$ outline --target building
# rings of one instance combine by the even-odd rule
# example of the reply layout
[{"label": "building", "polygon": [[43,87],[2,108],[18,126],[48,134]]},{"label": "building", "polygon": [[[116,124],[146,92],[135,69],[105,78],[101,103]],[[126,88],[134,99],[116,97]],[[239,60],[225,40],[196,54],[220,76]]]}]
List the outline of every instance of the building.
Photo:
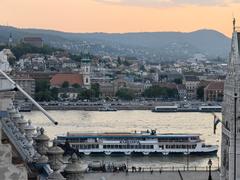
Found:
[{"label": "building", "polygon": [[188,75],[184,76],[183,80],[183,84],[185,85],[187,92],[187,99],[192,100],[192,99],[196,99],[197,97],[197,89],[199,85],[200,81],[198,77],[193,75]]},{"label": "building", "polygon": [[99,84],[100,92],[101,96],[104,97],[113,97],[115,96],[115,92],[113,83],[101,83]]},{"label": "building", "polygon": [[187,92],[186,87],[182,84],[178,84],[177,87],[178,93],[179,95],[179,99],[182,100],[186,100],[187,96]]},{"label": "building", "polygon": [[[231,180],[240,179],[240,170],[239,172],[240,164],[240,125],[239,120],[240,110],[239,106],[240,86],[240,46],[240,32],[235,30],[235,19],[233,22],[234,25],[232,37],[232,42],[230,55],[228,65],[228,70],[227,75],[224,86],[224,95],[223,110],[222,133],[221,156],[221,180]],[[234,142],[235,133],[236,131],[236,168],[237,166],[236,174],[236,178],[234,178],[234,154],[235,140]],[[236,110],[236,115],[234,110],[235,102],[235,94],[237,99],[236,104],[237,109]],[[234,123],[236,119],[236,124]]]},{"label": "building", "polygon": [[221,101],[223,100],[224,86],[224,81],[213,81],[209,83],[204,89],[204,101]]},{"label": "building", "polygon": [[43,39],[40,37],[24,37],[23,39],[23,43],[28,44],[35,47],[42,48],[43,46]]},{"label": "building", "polygon": [[56,87],[58,88],[62,87],[62,86],[64,82],[68,82],[69,84],[69,86],[71,86],[75,84],[79,84],[78,85],[82,86],[84,85],[83,80],[83,75],[76,73],[61,73],[57,74],[53,75],[53,76],[50,81],[51,88],[52,87]]},{"label": "building", "polygon": [[[12,79],[23,89],[32,97],[36,96],[35,95],[35,88],[36,84],[35,83],[35,79],[32,78],[28,76],[17,76]],[[17,100],[24,100],[26,99],[24,95],[20,92],[17,92],[15,98]]]}]

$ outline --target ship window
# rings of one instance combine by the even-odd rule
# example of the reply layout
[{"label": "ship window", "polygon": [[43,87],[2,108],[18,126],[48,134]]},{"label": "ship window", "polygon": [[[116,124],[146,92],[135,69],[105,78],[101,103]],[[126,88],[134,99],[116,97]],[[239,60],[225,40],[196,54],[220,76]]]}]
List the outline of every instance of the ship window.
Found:
[{"label": "ship window", "polygon": [[131,145],[130,148],[133,149],[134,149],[134,145]]},{"label": "ship window", "polygon": [[103,145],[103,148],[106,149],[106,145]]},{"label": "ship window", "polygon": [[150,145],[150,149],[153,149],[153,145]]}]

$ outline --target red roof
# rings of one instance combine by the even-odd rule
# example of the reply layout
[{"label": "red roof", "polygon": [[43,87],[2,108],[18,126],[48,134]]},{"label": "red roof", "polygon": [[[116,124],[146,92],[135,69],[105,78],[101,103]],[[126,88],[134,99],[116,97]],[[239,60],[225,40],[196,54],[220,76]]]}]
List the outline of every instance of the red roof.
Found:
[{"label": "red roof", "polygon": [[206,90],[222,90],[223,92],[224,86],[224,81],[214,81],[210,83],[206,88]]},{"label": "red roof", "polygon": [[66,73],[62,74],[55,74],[50,81],[51,86],[61,86],[65,81],[69,83],[69,85],[77,84],[82,85],[83,85],[83,76],[80,74],[75,74]]}]

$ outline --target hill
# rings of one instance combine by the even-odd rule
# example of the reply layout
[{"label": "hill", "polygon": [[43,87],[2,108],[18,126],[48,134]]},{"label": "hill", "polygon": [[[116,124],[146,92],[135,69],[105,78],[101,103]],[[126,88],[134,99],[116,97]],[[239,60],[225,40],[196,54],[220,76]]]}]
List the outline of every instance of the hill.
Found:
[{"label": "hill", "polygon": [[41,36],[46,44],[59,48],[63,48],[75,53],[86,50],[96,55],[133,56],[146,60],[156,61],[167,60],[175,60],[175,59],[192,57],[195,53],[200,53],[212,58],[219,57],[226,58],[230,48],[230,39],[220,32],[213,30],[205,30],[205,29],[187,33],[177,32],[153,32],[119,33],[72,33],[49,30],[35,29],[22,29],[6,26],[0,26],[0,42],[7,42],[10,33],[11,33],[15,42],[20,41],[25,36]]}]

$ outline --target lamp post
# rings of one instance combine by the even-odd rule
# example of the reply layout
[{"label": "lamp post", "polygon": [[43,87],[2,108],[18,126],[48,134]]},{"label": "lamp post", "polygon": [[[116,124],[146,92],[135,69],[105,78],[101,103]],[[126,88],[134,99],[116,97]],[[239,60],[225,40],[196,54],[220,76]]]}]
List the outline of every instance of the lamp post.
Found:
[{"label": "lamp post", "polygon": [[209,175],[208,180],[212,180],[211,172],[212,160],[210,158],[208,162],[209,170]]}]

